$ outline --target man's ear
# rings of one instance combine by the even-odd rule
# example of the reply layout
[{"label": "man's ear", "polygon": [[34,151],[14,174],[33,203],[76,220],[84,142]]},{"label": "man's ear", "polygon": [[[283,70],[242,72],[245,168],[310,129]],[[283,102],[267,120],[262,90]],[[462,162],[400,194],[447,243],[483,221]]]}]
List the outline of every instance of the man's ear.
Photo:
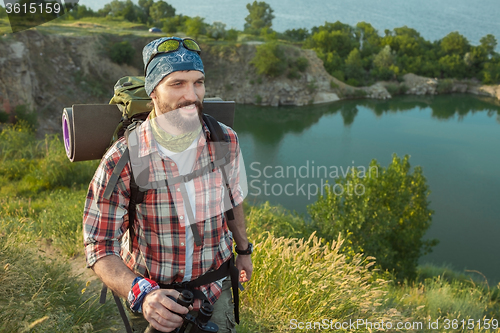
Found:
[{"label": "man's ear", "polygon": [[151,99],[154,100],[157,98],[156,95],[155,90],[153,90],[150,95]]}]

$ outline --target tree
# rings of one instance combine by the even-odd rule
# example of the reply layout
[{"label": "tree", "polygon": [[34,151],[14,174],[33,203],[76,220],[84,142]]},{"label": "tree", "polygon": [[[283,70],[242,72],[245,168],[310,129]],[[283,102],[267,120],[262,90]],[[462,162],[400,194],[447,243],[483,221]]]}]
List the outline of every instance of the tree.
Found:
[{"label": "tree", "polygon": [[249,14],[245,19],[246,22],[244,26],[245,31],[247,31],[253,34],[260,34],[262,28],[266,27],[271,29],[272,23],[273,18],[274,20],[273,10],[270,5],[264,2],[260,2],[254,1],[251,5],[249,2],[246,6],[249,12]]},{"label": "tree", "polygon": [[451,32],[441,40],[441,48],[444,53],[450,55],[454,54],[463,56],[469,51],[470,45],[466,38],[457,32]]},{"label": "tree", "polygon": [[125,1],[113,0],[113,1],[105,5],[102,9],[98,10],[98,15],[103,16],[122,17],[128,21],[133,22],[140,21],[145,24],[147,20],[147,16],[143,9],[136,5],[130,0]]},{"label": "tree", "polygon": [[280,46],[277,42],[273,41],[257,46],[256,54],[250,63],[256,67],[258,75],[266,75],[271,77],[275,77],[279,76],[285,72],[287,65],[286,57],[283,51]]},{"label": "tree", "polygon": [[187,35],[196,38],[201,34],[205,34],[207,25],[208,24],[204,23],[204,18],[202,18],[198,16],[192,18],[188,18],[184,23],[186,31],[185,31]]},{"label": "tree", "polygon": [[[363,68],[362,63],[361,56],[359,50],[355,48],[351,51],[349,55],[345,61],[345,74],[348,80],[349,85],[350,84],[357,86],[364,78],[365,72]],[[349,82],[349,79],[351,79],[351,82]]]},{"label": "tree", "polygon": [[286,30],[283,34],[283,37],[288,40],[298,42],[305,41],[310,35],[308,29],[304,28],[300,28],[298,29],[291,29]]},{"label": "tree", "polygon": [[415,278],[418,259],[431,251],[437,240],[422,240],[430,225],[433,212],[429,207],[427,197],[429,193],[425,178],[420,167],[416,167],[411,171],[408,154],[402,159],[395,155],[387,168],[381,167],[374,159],[367,170],[350,170],[346,177],[339,178],[336,183],[325,187],[325,193],[318,198],[317,202],[307,207],[312,220],[312,227],[318,231],[318,235],[329,241],[337,239],[340,232],[345,239],[348,253],[363,253],[368,256],[375,256],[377,267],[393,272],[398,280]]},{"label": "tree", "polygon": [[171,6],[171,5],[164,1],[160,0],[160,1],[154,3],[150,6],[149,10],[149,14],[151,18],[154,22],[159,22],[164,18],[174,17],[175,15],[175,8]]},{"label": "tree", "polygon": [[486,53],[488,56],[492,56],[495,52],[495,49],[497,45],[497,41],[494,35],[490,34],[488,34],[480,39],[480,45],[479,47],[483,49]]},{"label": "tree", "polygon": [[219,21],[214,21],[213,24],[208,27],[207,28],[207,36],[208,36],[217,40],[225,38],[226,34],[226,29],[225,31],[226,24]]},{"label": "tree", "polygon": [[150,7],[154,4],[154,0],[139,0],[138,3],[139,7],[142,8],[142,9],[146,15],[149,20],[150,16]]}]

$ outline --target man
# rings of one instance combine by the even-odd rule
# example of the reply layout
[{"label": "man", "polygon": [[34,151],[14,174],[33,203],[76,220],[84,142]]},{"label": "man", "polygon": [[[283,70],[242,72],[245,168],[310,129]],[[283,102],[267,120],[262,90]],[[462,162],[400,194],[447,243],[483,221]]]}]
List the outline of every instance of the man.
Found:
[{"label": "man", "polygon": [[[212,320],[219,326],[219,332],[235,332],[230,286],[231,280],[225,270],[232,257],[232,240],[236,241],[236,266],[240,273],[232,280],[248,281],[252,275],[251,246],[246,235],[242,203],[245,194],[240,183],[240,153],[236,133],[230,128],[220,124],[229,145],[229,163],[187,181],[173,182],[197,170],[205,170],[214,160],[213,134],[200,116],[205,92],[205,77],[198,44],[193,39],[170,37],[154,40],[143,48],[143,57],[145,68],[145,90],[152,99],[154,108],[146,121],[134,131],[138,139],[139,151],[135,161],[132,153],[109,197],[104,195],[115,166],[131,141],[121,138],[105,153],[90,185],[84,212],[83,227],[87,263],[108,287],[122,297],[127,298],[135,317],[143,318],[149,323],[146,332],[170,332],[181,325],[188,309],[173,301],[186,284],[203,281],[195,297],[204,298],[214,305]],[[131,178],[139,174],[146,170],[146,190],[142,204],[137,205],[135,221],[129,222],[127,212],[129,202]],[[226,220],[224,213],[228,208],[224,202],[228,195],[233,207],[234,220]],[[205,278],[215,271],[225,273],[224,278],[207,282]],[[197,310],[202,305],[198,298],[191,309]],[[142,331],[143,327],[134,320],[134,330]],[[133,232],[127,233],[128,224],[132,222]],[[165,287],[159,290],[157,283]]]}]

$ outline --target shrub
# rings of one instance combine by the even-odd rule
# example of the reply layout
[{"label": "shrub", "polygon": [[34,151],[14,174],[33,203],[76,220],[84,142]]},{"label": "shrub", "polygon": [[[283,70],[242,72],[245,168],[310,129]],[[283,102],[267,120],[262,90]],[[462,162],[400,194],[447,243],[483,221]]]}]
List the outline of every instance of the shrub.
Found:
[{"label": "shrub", "polygon": [[118,64],[126,64],[131,65],[134,56],[135,50],[131,44],[131,43],[127,41],[117,43],[113,44],[109,52],[109,56],[112,61]]},{"label": "shrub", "polygon": [[439,80],[436,89],[439,94],[451,93],[453,86],[453,80],[451,79],[442,79],[444,80]]},{"label": "shrub", "polygon": [[230,28],[232,29],[227,30],[224,39],[226,41],[237,41],[238,37],[238,31],[236,29]]},{"label": "shrub", "polygon": [[416,167],[410,172],[409,155],[401,159],[395,154],[388,168],[382,168],[374,159],[367,170],[352,169],[345,178],[338,178],[334,186],[326,186],[324,195],[318,197],[317,202],[307,207],[312,220],[312,227],[318,230],[318,235],[328,240],[333,240],[341,233],[351,248],[353,253],[363,253],[376,258],[378,267],[393,272],[398,280],[415,278],[418,259],[423,255],[430,252],[432,247],[437,244],[437,240],[421,240],[431,224],[432,211],[426,198],[429,193],[425,178],[420,167]]},{"label": "shrub", "polygon": [[287,65],[286,57],[283,51],[280,46],[277,42],[270,42],[257,46],[257,50],[255,56],[250,62],[256,69],[258,74],[262,75],[266,75],[271,77],[275,77],[279,76],[285,72]]},{"label": "shrub", "polygon": [[298,57],[295,61],[295,65],[297,69],[301,72],[304,72],[307,68],[309,64],[307,58],[303,57]]}]

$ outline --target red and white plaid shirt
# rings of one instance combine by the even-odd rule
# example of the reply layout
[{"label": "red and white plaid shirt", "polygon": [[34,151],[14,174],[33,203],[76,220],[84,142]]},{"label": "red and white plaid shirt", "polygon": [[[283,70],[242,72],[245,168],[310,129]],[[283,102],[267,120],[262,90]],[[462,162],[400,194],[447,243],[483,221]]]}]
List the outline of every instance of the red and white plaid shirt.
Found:
[{"label": "red and white plaid shirt", "polygon": [[[178,184],[173,185],[176,189],[173,193],[165,186],[145,192],[143,203],[137,205],[136,219],[134,226],[136,237],[132,254],[128,249],[128,209],[130,192],[129,188],[131,173],[129,161],[122,172],[108,201],[103,195],[112,172],[126,148],[126,140],[122,137],[108,151],[103,158],[90,184],[83,216],[83,227],[85,250],[88,268],[101,258],[108,255],[119,255],[131,270],[142,276],[148,276],[156,282],[166,284],[182,281],[184,277],[186,256],[186,227],[183,222],[185,213],[182,196]],[[194,179],[196,195],[196,214],[197,226],[202,242],[201,246],[194,245],[192,273],[191,281],[209,271],[217,269],[232,256],[232,237],[220,208],[226,186],[219,168],[210,172]],[[178,168],[172,160],[160,154],[149,125],[139,127],[140,146],[139,155],[144,155],[153,152],[156,157],[151,159],[149,171],[150,181],[159,181],[173,177],[179,176]],[[243,201],[244,195],[239,182],[240,154],[237,136],[233,129],[221,124],[226,140],[229,144],[230,164],[225,168],[234,204],[238,205]],[[213,147],[208,148],[205,137],[210,138],[210,133],[207,126],[203,124],[204,135],[200,135],[194,170],[207,165],[215,159]],[[217,300],[221,293],[220,281],[200,287],[212,304]]]}]

